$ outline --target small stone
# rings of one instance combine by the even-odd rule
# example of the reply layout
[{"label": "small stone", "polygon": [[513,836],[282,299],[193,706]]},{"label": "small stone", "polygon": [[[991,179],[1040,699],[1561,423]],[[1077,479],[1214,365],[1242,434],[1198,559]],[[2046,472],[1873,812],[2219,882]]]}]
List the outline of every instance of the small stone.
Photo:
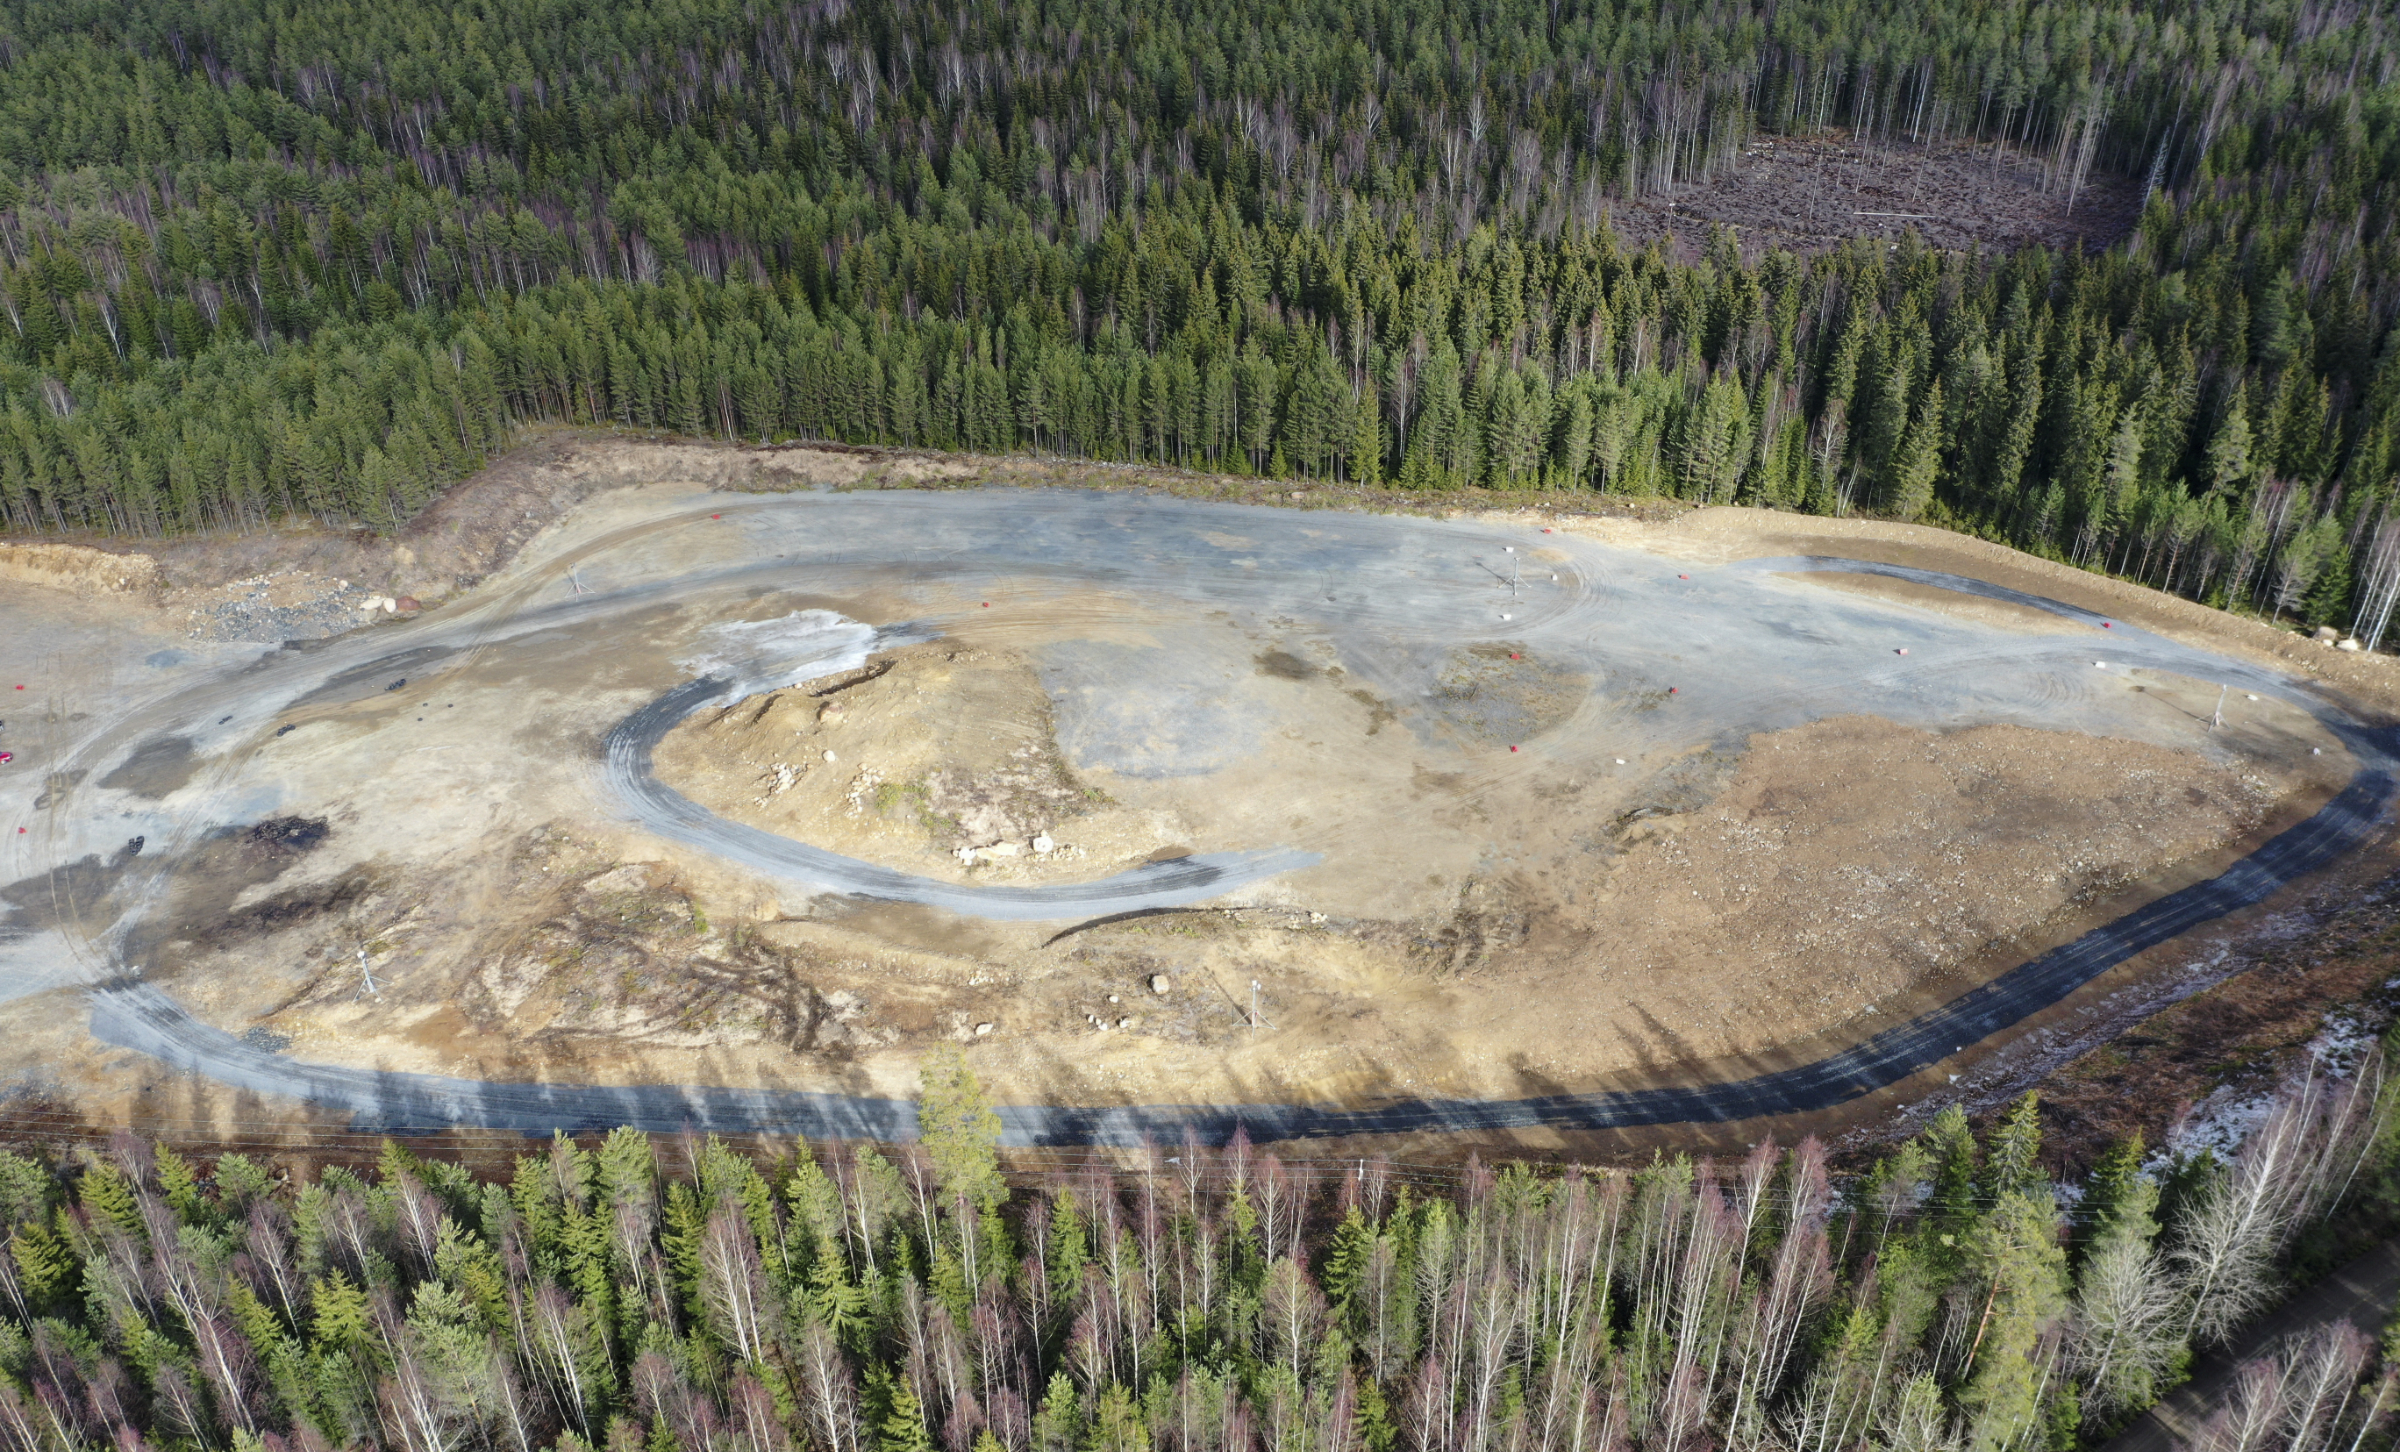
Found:
[{"label": "small stone", "polygon": [[1053,851],[1056,845],[1053,839],[1046,834],[1041,834],[1034,837],[1030,842],[1031,850],[1037,854],[1047,854]]},{"label": "small stone", "polygon": [[1164,996],[1169,993],[1171,985],[1169,977],[1164,974],[1156,974],[1151,976],[1149,983],[1151,991],[1156,995]]},{"label": "small stone", "polygon": [[1008,857],[1012,858],[1020,855],[1023,849],[1019,844],[1012,842],[1000,842],[992,845],[984,850],[994,857]]},{"label": "small stone", "polygon": [[1120,1029],[1125,1029],[1131,1027],[1133,1020],[1129,1017],[1120,1017],[1116,1023],[1116,1027]]},{"label": "small stone", "polygon": [[642,864],[628,864],[596,876],[584,884],[582,889],[586,894],[603,895],[647,891],[652,884],[650,868]]},{"label": "small stone", "polygon": [[1115,1004],[1120,1002],[1119,996],[1114,994],[1108,995],[1108,1002]]},{"label": "small stone", "polygon": [[971,866],[976,859],[977,849],[971,846],[963,846],[958,849],[956,854],[962,863]]},{"label": "small stone", "polygon": [[830,750],[823,751],[823,760],[827,763],[832,763],[836,761],[836,755],[834,751]]},{"label": "small stone", "polygon": [[975,1024],[973,1031],[977,1037],[987,1036],[993,1032],[995,1025],[989,1021]]}]

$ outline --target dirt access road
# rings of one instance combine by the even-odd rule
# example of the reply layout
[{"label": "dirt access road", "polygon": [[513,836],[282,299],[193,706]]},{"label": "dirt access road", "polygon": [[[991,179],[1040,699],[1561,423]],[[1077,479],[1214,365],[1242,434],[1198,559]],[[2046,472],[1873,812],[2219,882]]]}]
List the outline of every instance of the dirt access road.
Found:
[{"label": "dirt access road", "polygon": [[[306,648],[165,661],[140,638],[51,673],[55,740],[41,751],[42,806],[12,799],[16,929],[0,960],[20,988],[85,983],[98,1037],[261,1095],[307,1097],[379,1126],[652,1124],[902,1133],[908,1069],[927,1033],[969,1041],[1019,1140],[1113,1139],[1246,1120],[1256,1133],[1339,1134],[1741,1118],[1940,1082],[1975,1045],[2157,942],[2261,898],[2381,829],[2389,746],[2348,703],[2259,659],[2234,659],[2026,593],[1879,566],[1882,585],[1944,596],[1944,609],[1810,582],[1823,560],[1682,558],[1511,521],[1431,521],[1065,492],[813,493],[764,500],[653,489],[609,496],[548,532],[507,573],[435,613]],[[1829,960],[1814,975],[1733,961],[1612,970],[1590,923],[1662,920],[1666,902],[1605,903],[1617,885],[1673,881],[1674,852],[1706,846],[1708,804],[1774,777],[1757,746],[1852,721],[1906,734],[1923,761],[1980,731],[2037,734],[2159,794],[2138,799],[2171,850],[2019,885],[2039,902],[1914,924],[1880,978]],[[967,822],[1021,820],[935,769],[879,777],[874,756],[906,742],[839,736],[842,702],[934,703],[972,687],[978,707],[943,715],[958,736],[1004,736],[1081,797],[1024,839],[966,841]],[[639,1015],[664,933],[706,947],[692,971],[797,975],[788,1024],[754,992],[744,1018]],[[77,1098],[138,1067],[59,1024],[53,994],[22,1005],[23,1042]],[[2034,821],[2078,806],[2035,800],[1943,896],[2042,853]],[[825,788],[805,831],[742,820],[807,796]],[[1272,1030],[1248,1025],[1241,973],[1266,981]],[[2021,796],[2022,777],[1989,770],[1961,798]],[[805,703],[765,768],[739,755]],[[646,759],[681,738],[693,748],[669,771]],[[2235,704],[2221,732],[2208,719],[2221,683]],[[712,757],[702,731],[752,731]],[[913,992],[946,1016],[897,1013]],[[1205,896],[1210,914],[1156,915]]]}]

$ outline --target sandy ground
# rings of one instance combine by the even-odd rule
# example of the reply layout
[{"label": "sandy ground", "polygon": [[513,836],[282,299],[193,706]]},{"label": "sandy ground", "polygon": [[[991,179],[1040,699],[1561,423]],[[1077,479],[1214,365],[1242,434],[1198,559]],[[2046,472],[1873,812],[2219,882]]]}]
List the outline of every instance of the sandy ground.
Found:
[{"label": "sandy ground", "polygon": [[[2219,733],[2207,682],[2116,669],[2051,700],[1986,702],[1969,686],[1942,710],[1894,689],[1880,715],[1817,699],[1734,701],[1699,739],[1655,729],[1667,678],[1698,692],[1739,664],[1596,670],[1589,642],[1544,637],[1531,618],[1395,662],[1275,611],[1210,615],[1116,580],[1058,578],[1004,558],[968,581],[934,568],[811,576],[804,597],[753,579],[642,605],[596,640],[538,613],[743,561],[774,560],[794,541],[761,523],[714,535],[661,519],[737,523],[745,489],[877,482],[865,456],[783,457],[763,484],[757,453],[577,443],[512,486],[556,511],[487,579],[454,588],[424,624],[455,618],[469,643],[405,675],[319,688],[217,739],[145,756],[144,700],[200,699],[241,666],[287,671],[294,651],[193,638],[186,592],[227,586],[170,559],[166,593],[74,597],[0,582],[16,630],[0,658],[32,688],[5,730],[30,771],[1,782],[5,1069],[22,1089],[102,1115],[130,1114],[153,1074],[85,1037],[68,983],[130,958],[208,1021],[300,1058],[477,1076],[907,1090],[925,1046],[955,1038],[1004,1097],[1163,1100],[1534,1092],[1676,1078],[1861,1036],[2197,874],[2314,807],[2352,767],[2336,742],[2289,704],[2241,700]],[[614,815],[592,786],[596,733],[673,673],[675,654],[712,620],[768,617],[799,602],[871,619],[943,618],[941,639],[687,723],[659,751],[658,777],[724,817],[947,881],[1075,881],[1158,856],[1287,842],[1326,863],[1229,904],[1127,921],[1010,925],[804,895],[651,838]],[[1639,520],[1497,513],[1457,520],[1609,591],[1634,592],[1628,552],[1696,570],[1787,554],[1850,554],[1955,571],[2110,610],[2164,635],[2316,677],[2372,708],[2399,695],[2391,660],[2339,656],[2285,633],[1930,530],[1719,510]],[[2097,632],[2036,612],[1887,580],[1815,575],[1759,587],[1783,616],[1986,647]],[[1329,520],[1250,509],[1212,528],[1231,568]],[[379,593],[433,584],[358,556],[315,563]],[[37,791],[47,759],[101,762],[88,785]],[[512,537],[486,520],[451,531],[449,550]],[[385,617],[330,650],[417,627]],[[163,859],[175,870],[148,899],[141,874]],[[1123,699],[1168,702],[1120,719]]]},{"label": "sandy ground", "polygon": [[[1495,519],[1521,519],[1604,541],[1702,563],[1719,563],[1789,554],[1825,553],[1956,573],[2093,609],[2189,643],[2313,678],[2387,720],[2400,715],[2400,657],[2342,652],[2299,631],[2213,609],[2197,602],[1930,527],[1873,520],[1819,518],[1751,508],[1679,508],[1640,519],[1494,510]],[[1991,621],[1993,603],[1934,591],[1915,600],[1948,614]],[[1897,599],[1893,581],[1812,579],[1820,587],[1847,587]]]}]

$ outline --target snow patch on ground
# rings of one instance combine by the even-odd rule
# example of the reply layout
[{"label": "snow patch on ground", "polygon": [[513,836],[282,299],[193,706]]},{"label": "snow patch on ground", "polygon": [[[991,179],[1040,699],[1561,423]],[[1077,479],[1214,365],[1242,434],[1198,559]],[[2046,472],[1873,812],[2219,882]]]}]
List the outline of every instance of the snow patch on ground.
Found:
[{"label": "snow patch on ground", "polygon": [[[2228,1083],[2194,1104],[2145,1162],[2145,1170],[2156,1175],[2176,1161],[2208,1151],[2221,1161],[2229,1160],[2272,1110],[2275,1090]],[[2305,1045],[2306,1072],[2338,1081],[2351,1078],[2380,1037],[2381,1029],[2358,1006],[2346,1005],[2329,1010],[2318,1033]],[[2400,985],[2398,978],[2386,986]]]},{"label": "snow patch on ground", "polygon": [[2146,1160],[2144,1169],[2157,1175],[2177,1160],[2194,1157],[2206,1150],[2221,1161],[2229,1159],[2246,1139],[2262,1123],[2273,1106],[2274,1092],[2249,1086],[2224,1085],[2196,1103],[2178,1124],[2169,1130],[2165,1143]]},{"label": "snow patch on ground", "polygon": [[2313,1063],[2333,1078],[2346,1079],[2354,1074],[2364,1056],[2380,1038],[2380,1028],[2363,1017],[2357,1008],[2345,1006],[2329,1012],[2320,1031],[2305,1048]]}]

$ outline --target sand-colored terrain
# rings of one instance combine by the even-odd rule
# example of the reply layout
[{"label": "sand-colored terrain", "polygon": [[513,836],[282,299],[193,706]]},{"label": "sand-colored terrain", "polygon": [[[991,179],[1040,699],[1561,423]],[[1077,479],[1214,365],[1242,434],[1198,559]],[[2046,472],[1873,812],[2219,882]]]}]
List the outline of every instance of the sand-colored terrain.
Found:
[{"label": "sand-colored terrain", "polygon": [[[906,1093],[928,1045],[964,1041],[994,1092],[1013,1102],[1367,1101],[1397,1093],[1488,1097],[1705,1078],[1853,1043],[2174,886],[2205,876],[2324,801],[2356,768],[2340,741],[2291,703],[2237,693],[2221,730],[2208,680],[2116,664],[2012,677],[2015,648],[2115,654],[2105,635],[2056,616],[1902,581],[1836,574],[1781,578],[1755,607],[1813,630],[1811,650],[1863,631],[1858,700],[1906,710],[1845,709],[1845,691],[1771,682],[1698,646],[1603,669],[1535,617],[1380,656],[1376,630],[1323,634],[1285,605],[1254,617],[1185,609],[1125,580],[1056,579],[1014,564],[962,583],[929,567],[807,574],[805,596],[756,587],[642,607],[588,641],[524,613],[793,549],[744,496],[666,485],[577,494],[564,499],[513,561],[427,616],[515,601],[454,652],[295,705],[233,754],[210,742],[109,757],[87,786],[2,802],[80,868],[72,913],[39,904],[56,875],[19,842],[7,892],[22,954],[44,932],[79,940],[86,973],[125,953],[203,1021],[298,1059],[485,1079],[738,1085]],[[1010,924],[802,890],[644,832],[595,795],[593,763],[607,722],[678,676],[672,663],[713,620],[767,620],[798,605],[943,624],[933,640],[695,714],[658,745],[656,778],[716,817],[943,883],[1031,888],[1084,881],[1190,854],[1284,845],[1322,859],[1222,902],[1139,915]],[[1843,554],[1954,571],[2106,610],[2167,637],[2327,681],[2370,712],[2400,698],[2389,659],[2341,656],[2282,632],[1926,529],[1720,510],[1613,519],[1542,512],[1457,520],[1511,539],[1618,620],[1650,588],[1584,551],[1629,550],[1698,572],[1780,555]],[[124,1110],[139,1063],[89,1043],[57,993],[0,1004],[24,1081],[60,1101]],[[28,632],[54,724],[31,755],[59,756],[149,683],[139,669],[59,684],[79,628],[65,599]],[[1308,509],[1228,521],[1162,569],[1233,569],[1341,518]],[[154,629],[111,615],[112,651],[155,664],[191,637],[187,583],[163,588]],[[642,446],[580,472],[708,473],[670,448]],[[145,811],[191,822],[125,856]],[[172,852],[172,892],[142,901],[133,884]],[[376,591],[411,577],[328,559]],[[846,484],[872,484],[874,463],[840,454]],[[1337,606],[1341,579],[1303,577]],[[150,670],[203,672],[216,656]]]},{"label": "sand-colored terrain", "polygon": [[952,644],[907,647],[860,669],[736,703],[685,723],[655,753],[661,778],[726,817],[866,859],[958,881],[1043,882],[1099,875],[1098,870],[1172,851],[1189,830],[1172,816],[1129,808],[1077,777],[1056,743],[1050,703],[1033,665],[1020,652]]}]

